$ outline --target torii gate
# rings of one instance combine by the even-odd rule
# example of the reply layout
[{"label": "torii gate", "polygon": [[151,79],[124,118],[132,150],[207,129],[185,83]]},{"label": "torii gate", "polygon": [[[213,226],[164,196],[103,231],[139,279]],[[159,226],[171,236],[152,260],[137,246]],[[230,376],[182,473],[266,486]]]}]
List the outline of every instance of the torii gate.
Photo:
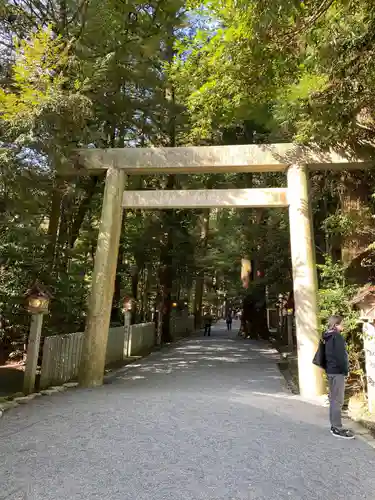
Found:
[{"label": "torii gate", "polygon": [[[291,144],[272,144],[267,145],[210,146],[204,147],[158,148],[92,149],[79,150],[76,155],[77,165],[85,176],[107,170],[101,217],[80,371],[80,384],[84,386],[97,386],[103,383],[105,356],[114,286],[123,208],[160,209],[188,208],[273,207],[289,207],[290,235],[293,275],[300,392],[305,398],[323,394],[324,384],[321,371],[311,363],[320,337],[318,318],[317,296],[318,292],[308,174],[309,170],[346,169],[366,169],[371,163],[337,154],[333,151],[324,152],[315,147],[304,147]],[[230,172],[287,172],[287,188],[163,191],[125,191],[125,174],[134,175],[163,173],[170,174],[225,173]]]}]

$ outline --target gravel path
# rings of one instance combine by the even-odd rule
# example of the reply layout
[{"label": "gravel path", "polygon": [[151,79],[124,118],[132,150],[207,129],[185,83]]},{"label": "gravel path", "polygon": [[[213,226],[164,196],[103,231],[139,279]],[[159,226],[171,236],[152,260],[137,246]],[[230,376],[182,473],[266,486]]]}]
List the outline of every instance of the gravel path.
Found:
[{"label": "gravel path", "polygon": [[276,365],[276,354],[263,345],[253,342],[227,338],[223,325],[219,325],[209,338],[195,338],[153,354],[139,363],[125,367],[106,386],[93,390],[80,389],[37,399],[27,405],[8,412],[0,421],[0,499],[25,500],[220,500],[287,500],[375,500],[375,450],[359,439],[347,442],[333,438],[328,431],[326,409],[306,403],[288,393]]}]

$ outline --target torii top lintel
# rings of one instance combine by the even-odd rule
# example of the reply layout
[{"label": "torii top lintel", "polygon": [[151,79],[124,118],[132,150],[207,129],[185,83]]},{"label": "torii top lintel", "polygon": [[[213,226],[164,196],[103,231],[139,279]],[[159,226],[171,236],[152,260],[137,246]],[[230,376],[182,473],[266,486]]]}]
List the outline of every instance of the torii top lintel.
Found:
[{"label": "torii top lintel", "polygon": [[366,160],[356,157],[344,151],[325,151],[315,146],[303,146],[290,143],[273,144],[222,146],[211,146],[160,148],[80,149],[75,152],[75,174],[80,168],[89,173],[115,168],[124,170],[129,174],[177,173],[181,174],[227,172],[283,172],[292,164],[306,165],[312,170],[349,169],[367,169],[375,163],[371,160]]}]

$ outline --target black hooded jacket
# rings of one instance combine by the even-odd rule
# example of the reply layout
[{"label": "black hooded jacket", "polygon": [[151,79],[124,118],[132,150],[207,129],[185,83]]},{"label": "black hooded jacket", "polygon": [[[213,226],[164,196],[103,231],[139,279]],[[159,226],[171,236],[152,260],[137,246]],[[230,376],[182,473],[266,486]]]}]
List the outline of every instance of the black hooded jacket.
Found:
[{"label": "black hooded jacket", "polygon": [[349,369],[348,355],[347,353],[345,340],[341,334],[338,330],[334,329],[335,330],[329,330],[324,333],[323,337],[325,342],[326,370],[327,374],[342,374],[346,376],[348,375]]}]

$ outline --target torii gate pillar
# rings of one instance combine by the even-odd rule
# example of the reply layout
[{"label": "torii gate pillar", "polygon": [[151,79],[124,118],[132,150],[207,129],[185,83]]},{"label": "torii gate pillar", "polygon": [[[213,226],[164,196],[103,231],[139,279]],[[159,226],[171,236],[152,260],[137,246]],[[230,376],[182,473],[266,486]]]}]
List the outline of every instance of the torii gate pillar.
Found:
[{"label": "torii gate pillar", "polygon": [[125,186],[125,171],[111,167],[107,171],[98,239],[95,257],[91,291],[89,303],[79,376],[79,382],[81,386],[92,387],[102,385],[104,373],[106,349],[109,327],[117,262],[123,210],[122,205],[122,199]]},{"label": "torii gate pillar", "polygon": [[295,309],[296,332],[298,355],[298,366],[300,393],[304,397],[309,398],[319,395],[324,394],[325,390],[322,370],[315,366],[312,361],[320,339],[320,331],[318,321],[318,289],[311,204],[309,197],[309,187],[308,170],[306,166],[298,165],[291,165],[287,171],[290,233]]}]

